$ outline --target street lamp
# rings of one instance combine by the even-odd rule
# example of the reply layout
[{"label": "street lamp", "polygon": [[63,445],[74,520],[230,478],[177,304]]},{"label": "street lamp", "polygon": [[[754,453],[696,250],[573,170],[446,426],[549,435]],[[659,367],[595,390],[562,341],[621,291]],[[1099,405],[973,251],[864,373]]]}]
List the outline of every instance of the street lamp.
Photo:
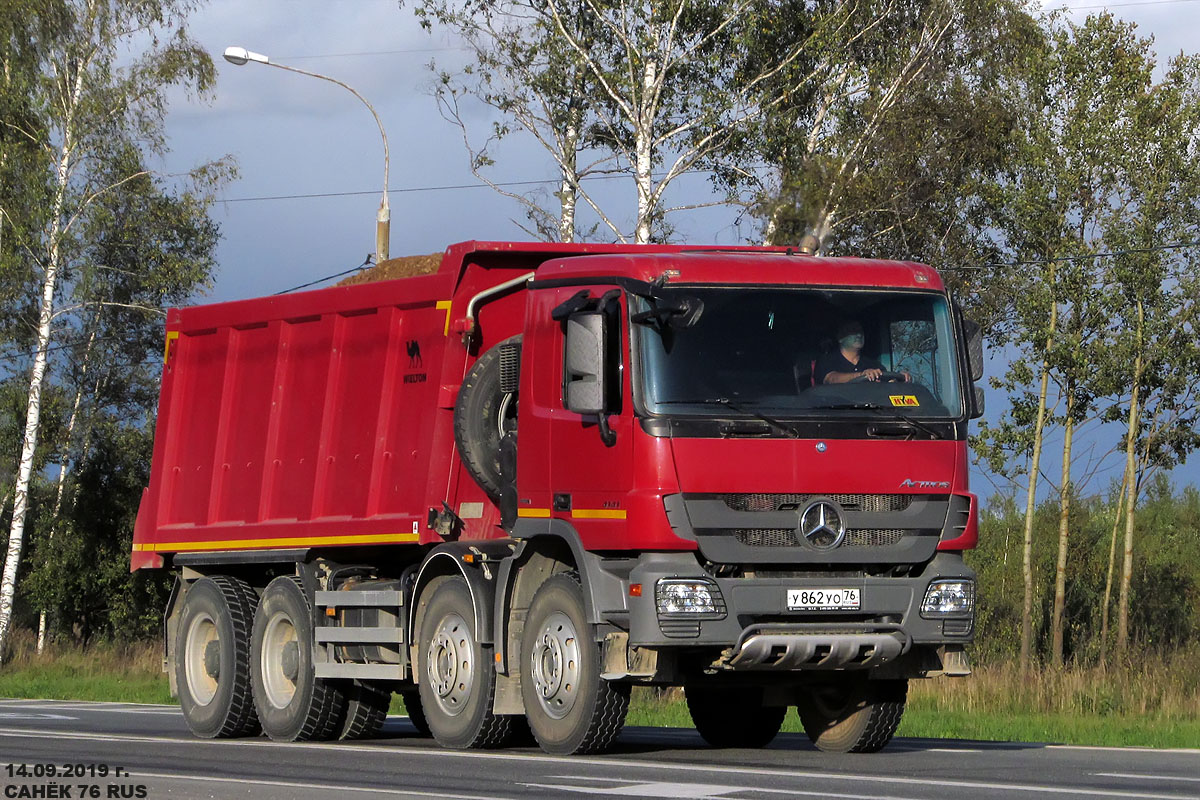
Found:
[{"label": "street lamp", "polygon": [[390,165],[388,140],[383,124],[372,105],[357,91],[343,82],[327,76],[273,62],[265,55],[248,50],[242,47],[232,46],[223,51],[225,60],[239,66],[254,62],[331,82],[349,91],[363,103],[371,113],[377,123],[382,138],[384,153],[384,177],[382,197],[377,216],[376,249],[376,264],[389,258],[390,230],[390,208],[388,196],[389,173]]}]

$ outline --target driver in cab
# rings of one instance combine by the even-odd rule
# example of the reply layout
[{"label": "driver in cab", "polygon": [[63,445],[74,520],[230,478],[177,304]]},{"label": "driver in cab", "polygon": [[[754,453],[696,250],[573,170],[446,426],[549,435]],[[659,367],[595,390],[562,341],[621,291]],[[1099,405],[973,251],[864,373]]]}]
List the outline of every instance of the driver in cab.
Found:
[{"label": "driver in cab", "polygon": [[[836,336],[839,348],[817,359],[814,372],[818,384],[838,384],[856,381],[879,381],[884,374],[881,363],[863,354],[865,339],[863,327],[858,321],[850,320],[841,323],[837,329]],[[912,380],[906,371],[903,375],[905,381]]]}]

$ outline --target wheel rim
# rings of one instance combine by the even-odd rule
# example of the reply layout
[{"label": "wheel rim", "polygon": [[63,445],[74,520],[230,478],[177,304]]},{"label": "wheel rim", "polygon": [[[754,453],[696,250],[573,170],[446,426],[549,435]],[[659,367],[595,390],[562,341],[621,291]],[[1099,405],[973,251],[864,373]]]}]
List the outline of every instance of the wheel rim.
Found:
[{"label": "wheel rim", "polygon": [[206,613],[199,613],[192,619],[187,634],[185,648],[185,669],[187,685],[192,699],[197,705],[206,706],[212,702],[217,692],[219,676],[219,661],[221,643],[217,626],[212,616]]},{"label": "wheel rim", "polygon": [[471,696],[476,672],[473,635],[467,622],[458,613],[451,613],[442,618],[432,638],[426,655],[427,673],[437,704],[446,715],[455,716],[462,712]]},{"label": "wheel rim", "polygon": [[516,426],[516,393],[504,393],[499,406],[496,420],[498,436],[502,439],[511,430],[515,430]]},{"label": "wheel rim", "polygon": [[279,611],[272,615],[264,630],[260,660],[260,668],[266,700],[276,708],[285,708],[295,696],[299,671],[299,644],[295,626],[286,613]]},{"label": "wheel rim", "polygon": [[535,692],[543,711],[553,719],[562,719],[571,711],[579,695],[581,665],[579,637],[571,619],[563,612],[555,612],[547,618],[536,638],[530,656],[531,675],[533,679]]}]

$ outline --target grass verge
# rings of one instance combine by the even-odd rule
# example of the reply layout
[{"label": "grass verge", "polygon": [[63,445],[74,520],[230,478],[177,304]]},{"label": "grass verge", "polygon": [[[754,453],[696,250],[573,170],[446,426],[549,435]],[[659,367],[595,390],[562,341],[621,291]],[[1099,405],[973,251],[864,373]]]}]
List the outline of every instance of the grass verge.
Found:
[{"label": "grass verge", "polygon": [[[1024,678],[1012,664],[979,668],[969,679],[914,681],[899,735],[907,737],[1039,742],[1111,746],[1190,747],[1200,746],[1200,675],[1191,666],[1196,655],[1181,654],[1168,658],[1150,658],[1123,669],[1040,670]],[[14,638],[11,659],[0,668],[0,697],[173,703],[162,669],[158,644],[96,645],[87,649],[51,645],[43,655],[35,654],[33,636],[23,631]],[[688,728],[692,725],[680,690],[662,692],[636,688],[627,721],[628,725]],[[801,732],[797,715],[789,712],[783,728],[788,732]],[[392,713],[404,713],[400,695],[393,696]]]}]

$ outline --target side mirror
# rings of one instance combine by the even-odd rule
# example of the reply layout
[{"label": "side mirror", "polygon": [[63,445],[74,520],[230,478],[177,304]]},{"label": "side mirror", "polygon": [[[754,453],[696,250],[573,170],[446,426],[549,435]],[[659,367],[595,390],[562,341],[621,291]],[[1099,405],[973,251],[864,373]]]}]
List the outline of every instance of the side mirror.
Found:
[{"label": "side mirror", "polygon": [[602,312],[576,314],[566,319],[565,356],[565,404],[568,410],[585,415],[604,415],[606,391],[604,369],[606,362],[605,341],[605,316]]},{"label": "side mirror", "polygon": [[977,384],[973,386],[973,409],[970,418],[975,419],[982,417],[985,411],[985,397],[983,388]]},{"label": "side mirror", "polygon": [[970,382],[978,381],[983,377],[984,371],[983,337],[981,327],[975,322],[968,319],[963,319],[963,326],[966,342]]}]

